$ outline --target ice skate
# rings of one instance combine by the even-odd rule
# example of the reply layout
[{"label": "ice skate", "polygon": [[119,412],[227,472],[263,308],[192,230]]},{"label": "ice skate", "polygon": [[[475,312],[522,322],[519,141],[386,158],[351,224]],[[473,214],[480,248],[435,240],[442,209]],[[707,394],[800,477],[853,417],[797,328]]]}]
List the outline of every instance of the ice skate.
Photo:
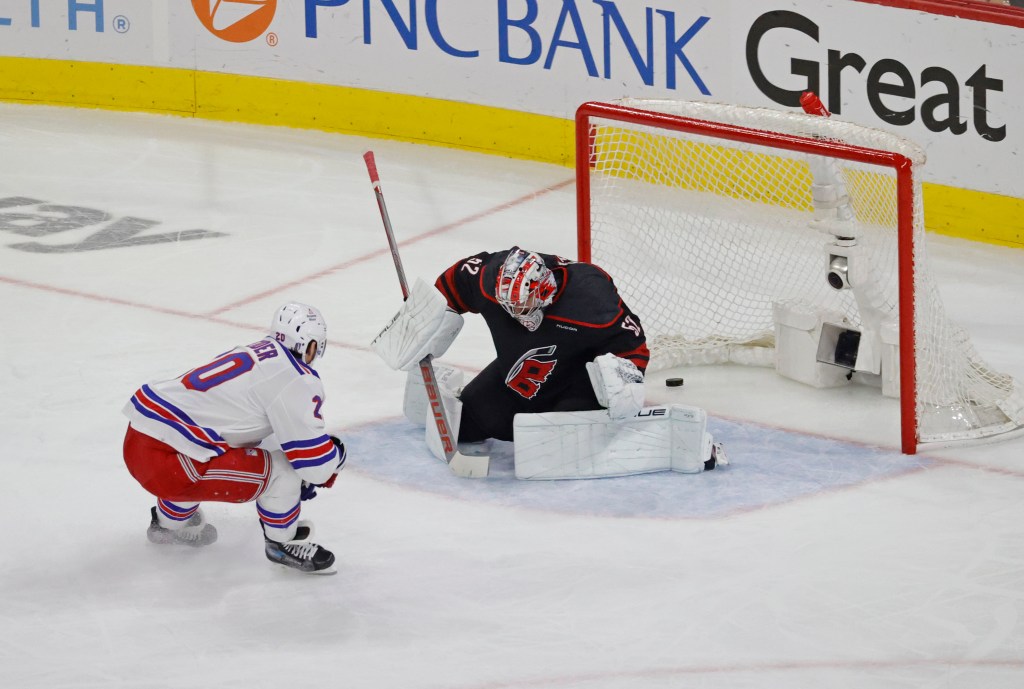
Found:
[{"label": "ice skate", "polygon": [[185,523],[183,527],[176,529],[169,529],[161,526],[158,519],[157,509],[154,505],[151,509],[151,522],[147,532],[148,541],[158,544],[180,544],[195,547],[210,545],[217,540],[217,530],[213,525],[206,522],[201,510],[197,510]]},{"label": "ice skate", "polygon": [[711,447],[710,458],[704,462],[704,470],[707,471],[713,470],[719,466],[725,466],[729,464],[727,456],[721,443],[713,443]]},{"label": "ice skate", "polygon": [[333,553],[309,540],[312,535],[311,527],[306,524],[300,524],[293,539],[286,542],[277,542],[265,536],[265,553],[268,559],[274,562],[303,572],[315,574],[335,574],[336,570],[332,567],[335,561]]}]

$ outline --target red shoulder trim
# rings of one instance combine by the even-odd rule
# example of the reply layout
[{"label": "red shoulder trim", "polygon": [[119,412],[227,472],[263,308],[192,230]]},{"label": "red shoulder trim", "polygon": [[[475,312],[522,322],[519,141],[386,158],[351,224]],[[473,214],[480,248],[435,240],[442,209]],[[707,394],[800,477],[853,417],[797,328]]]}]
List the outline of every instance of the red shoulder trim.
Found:
[{"label": "red shoulder trim", "polygon": [[640,370],[645,372],[650,360],[650,352],[648,347],[645,343],[635,349],[627,352],[615,353],[615,355],[633,362]]},{"label": "red shoulder trim", "polygon": [[466,313],[469,309],[462,300],[455,285],[455,275],[457,263],[445,271],[435,282],[435,287],[445,296],[449,306],[460,313]]},{"label": "red shoulder trim", "polygon": [[496,304],[498,303],[493,293],[493,290],[487,288],[484,283],[484,278],[487,270],[482,266],[479,272],[480,273],[479,284],[479,288],[484,298]]}]

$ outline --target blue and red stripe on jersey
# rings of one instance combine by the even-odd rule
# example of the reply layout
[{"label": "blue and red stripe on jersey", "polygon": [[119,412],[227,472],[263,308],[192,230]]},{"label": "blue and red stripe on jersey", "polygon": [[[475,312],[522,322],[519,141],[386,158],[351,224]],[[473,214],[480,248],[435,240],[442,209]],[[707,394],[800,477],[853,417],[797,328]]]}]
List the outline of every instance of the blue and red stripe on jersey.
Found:
[{"label": "blue and red stripe on jersey", "polygon": [[283,443],[282,447],[293,469],[321,466],[338,459],[337,448],[327,435],[323,435],[309,440],[301,440]]},{"label": "blue and red stripe on jersey", "polygon": [[131,398],[131,402],[138,412],[146,417],[163,423],[177,432],[194,444],[212,451],[218,456],[224,454],[230,447],[217,432],[212,429],[198,425],[183,411],[160,397],[147,385],[143,385]]}]

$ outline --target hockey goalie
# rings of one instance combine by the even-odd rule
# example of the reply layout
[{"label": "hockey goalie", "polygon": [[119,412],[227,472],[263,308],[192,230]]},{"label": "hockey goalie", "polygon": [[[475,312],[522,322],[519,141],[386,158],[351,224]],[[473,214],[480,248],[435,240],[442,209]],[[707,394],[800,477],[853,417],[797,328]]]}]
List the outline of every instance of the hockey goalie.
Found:
[{"label": "hockey goalie", "polygon": [[707,431],[705,411],[688,406],[644,407],[643,377],[650,356],[640,319],[624,304],[608,274],[596,266],[514,247],[500,252],[482,252],[456,262],[439,276],[432,287],[418,279],[401,308],[370,346],[392,369],[408,371],[404,408],[407,419],[424,427],[426,442],[432,453],[443,458],[438,431],[431,419],[418,361],[443,355],[462,329],[464,312],[481,314],[488,327],[498,356],[463,387],[464,372],[446,366],[434,365],[449,424],[464,455],[487,456],[491,440],[514,441],[515,477],[522,479],[561,479],[610,477],[670,470],[694,474],[728,463],[722,448]]}]

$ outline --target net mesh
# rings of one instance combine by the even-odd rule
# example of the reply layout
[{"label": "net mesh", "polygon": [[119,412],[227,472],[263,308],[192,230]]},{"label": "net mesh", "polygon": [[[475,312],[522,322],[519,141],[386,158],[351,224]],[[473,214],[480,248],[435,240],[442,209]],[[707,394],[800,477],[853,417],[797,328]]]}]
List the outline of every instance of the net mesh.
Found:
[{"label": "net mesh", "polygon": [[[827,283],[828,243],[835,238],[812,201],[813,168],[827,163],[845,190],[854,217],[843,229],[856,235],[862,282],[870,283],[867,298],[878,313],[895,317],[899,308],[896,175],[894,168],[797,153],[770,144],[722,139],[712,127],[693,134],[616,117],[590,117],[591,157],[589,187],[591,260],[612,274],[624,298],[642,318],[652,352],[651,370],[684,365],[731,362],[766,366],[774,364],[774,303],[807,303],[837,314],[853,327],[861,327],[861,309],[850,290],[836,291]],[[921,443],[958,440],[998,434],[1024,425],[1024,402],[1014,379],[992,370],[981,360],[966,333],[947,318],[936,287],[928,273],[920,182],[913,183],[913,237],[918,439]],[[622,100],[616,105],[708,123],[721,123],[793,137],[900,154],[913,162],[914,175],[926,159],[921,148],[893,134],[815,116],[702,102]]]}]

